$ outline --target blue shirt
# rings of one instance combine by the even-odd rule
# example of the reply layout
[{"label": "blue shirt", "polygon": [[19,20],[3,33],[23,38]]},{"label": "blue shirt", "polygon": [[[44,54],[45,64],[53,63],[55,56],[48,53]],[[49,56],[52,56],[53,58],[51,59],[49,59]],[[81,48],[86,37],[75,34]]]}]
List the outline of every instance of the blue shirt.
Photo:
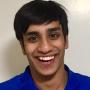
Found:
[{"label": "blue shirt", "polygon": [[[38,90],[38,89],[35,84],[31,76],[29,68],[27,67],[24,73],[21,74],[7,81],[0,84],[0,90]],[[65,64],[65,69],[68,73],[68,79],[67,84],[64,90],[90,90],[90,77],[76,73],[72,72]]]}]

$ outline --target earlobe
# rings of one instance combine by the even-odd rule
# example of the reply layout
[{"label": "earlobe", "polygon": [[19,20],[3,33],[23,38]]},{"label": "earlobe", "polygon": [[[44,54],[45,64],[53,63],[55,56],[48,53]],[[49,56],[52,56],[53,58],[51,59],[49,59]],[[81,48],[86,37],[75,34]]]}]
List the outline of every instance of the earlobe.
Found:
[{"label": "earlobe", "polygon": [[65,48],[66,50],[68,47],[68,36],[66,36]]},{"label": "earlobe", "polygon": [[25,55],[26,54],[24,46],[24,43],[21,41],[20,40],[20,44],[23,54]]}]

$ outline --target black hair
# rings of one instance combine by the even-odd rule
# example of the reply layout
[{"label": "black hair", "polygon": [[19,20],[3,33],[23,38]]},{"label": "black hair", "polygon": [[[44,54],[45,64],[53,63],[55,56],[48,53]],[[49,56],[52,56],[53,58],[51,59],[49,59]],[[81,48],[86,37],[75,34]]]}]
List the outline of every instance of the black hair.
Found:
[{"label": "black hair", "polygon": [[38,0],[34,0],[22,6],[18,11],[15,16],[14,23],[14,27],[16,35],[16,37],[18,40],[22,40],[23,38],[23,34],[27,31],[28,27],[32,24],[38,24],[49,23],[53,21],[59,21],[60,25],[61,24],[63,31],[63,32],[65,39],[67,34],[68,36],[68,24],[67,15],[65,11],[65,7],[58,3],[54,1],[50,1]]}]

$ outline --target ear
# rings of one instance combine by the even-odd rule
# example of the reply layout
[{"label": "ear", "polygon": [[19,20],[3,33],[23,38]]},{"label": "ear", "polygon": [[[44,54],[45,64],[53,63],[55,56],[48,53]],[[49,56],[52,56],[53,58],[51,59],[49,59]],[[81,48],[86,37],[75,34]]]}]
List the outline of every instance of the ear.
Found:
[{"label": "ear", "polygon": [[20,45],[23,53],[25,55],[26,54],[24,45],[23,41],[20,41]]},{"label": "ear", "polygon": [[68,38],[68,34],[66,37],[65,45],[65,49],[69,48],[68,47],[68,43],[69,45],[68,41],[69,43]]}]

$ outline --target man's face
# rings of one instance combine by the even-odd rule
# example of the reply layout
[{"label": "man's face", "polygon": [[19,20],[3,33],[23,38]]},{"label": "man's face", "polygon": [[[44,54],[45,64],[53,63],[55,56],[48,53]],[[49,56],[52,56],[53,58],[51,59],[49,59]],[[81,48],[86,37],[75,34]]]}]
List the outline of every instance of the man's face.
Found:
[{"label": "man's face", "polygon": [[23,40],[24,48],[23,46],[24,53],[27,57],[29,61],[30,65],[30,69],[33,71],[37,72],[42,75],[51,75],[55,73],[59,70],[60,70],[60,67],[64,65],[64,60],[63,62],[65,50],[68,46],[68,40],[66,35],[66,42],[62,31],[62,26],[60,25],[58,21],[54,21],[48,24],[44,23],[46,24],[36,25],[30,25],[27,31],[23,36]]}]

